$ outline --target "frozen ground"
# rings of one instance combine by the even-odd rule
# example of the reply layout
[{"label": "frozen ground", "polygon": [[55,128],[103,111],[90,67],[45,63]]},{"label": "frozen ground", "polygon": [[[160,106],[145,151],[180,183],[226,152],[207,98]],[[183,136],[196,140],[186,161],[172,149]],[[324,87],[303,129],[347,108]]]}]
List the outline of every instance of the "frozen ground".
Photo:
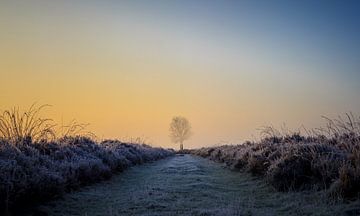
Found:
[{"label": "frozen ground", "polygon": [[199,157],[188,155],[181,156],[177,155],[160,161],[133,167],[107,181],[83,188],[80,190],[66,195],[62,198],[45,204],[32,211],[34,215],[153,215],[284,215],[355,215],[357,210],[355,205],[333,204],[325,203],[321,193],[312,192],[306,193],[280,193],[273,190],[262,181],[248,175],[222,168],[221,165]]}]

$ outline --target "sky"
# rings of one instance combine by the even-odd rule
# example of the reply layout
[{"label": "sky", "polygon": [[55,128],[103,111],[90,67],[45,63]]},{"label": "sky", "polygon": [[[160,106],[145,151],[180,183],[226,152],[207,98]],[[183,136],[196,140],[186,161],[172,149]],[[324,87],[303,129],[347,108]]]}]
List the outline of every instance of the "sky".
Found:
[{"label": "sky", "polygon": [[332,117],[349,112],[360,115],[360,1],[312,1],[308,0],[300,1],[261,0],[249,1],[182,0],[126,1],[104,0],[98,1],[0,0],[0,111],[16,106],[27,109],[33,103],[53,105],[44,113],[57,121],[68,122],[73,119],[90,124],[88,128],[100,138],[112,138],[125,139],[141,137],[153,145],[166,147],[177,148],[177,144],[171,143],[168,130],[172,116],[184,116],[192,123],[193,137],[183,145],[186,149],[227,143],[238,144],[248,140],[259,139],[259,127],[272,124],[277,128],[284,124],[293,130],[303,126],[313,128],[323,124],[322,115]]}]

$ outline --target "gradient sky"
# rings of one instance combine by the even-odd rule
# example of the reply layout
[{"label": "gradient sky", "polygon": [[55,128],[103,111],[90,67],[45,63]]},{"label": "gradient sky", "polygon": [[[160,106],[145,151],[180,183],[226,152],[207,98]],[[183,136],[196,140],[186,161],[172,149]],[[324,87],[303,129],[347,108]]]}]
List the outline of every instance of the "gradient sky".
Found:
[{"label": "gradient sky", "polygon": [[101,138],[116,138],[143,137],[155,145],[174,147],[168,136],[169,123],[174,115],[184,115],[192,123],[194,134],[191,140],[185,143],[185,147],[206,146],[224,142],[237,143],[258,137],[259,133],[256,129],[263,125],[271,124],[278,126],[285,123],[291,128],[319,126],[322,122],[321,115],[333,117],[350,111],[360,115],[360,1],[211,1],[207,0],[149,1],[66,1],[0,0],[0,109],[4,110],[13,106],[28,107],[34,102],[54,105],[47,113],[56,120],[68,121],[74,118],[81,122],[91,123],[89,128]]}]

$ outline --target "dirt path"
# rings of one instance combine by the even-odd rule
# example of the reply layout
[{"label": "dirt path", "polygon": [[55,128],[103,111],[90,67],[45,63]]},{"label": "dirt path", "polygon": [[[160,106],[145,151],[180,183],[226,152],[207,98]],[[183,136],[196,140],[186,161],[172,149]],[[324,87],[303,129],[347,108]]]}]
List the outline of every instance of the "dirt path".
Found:
[{"label": "dirt path", "polygon": [[152,163],[134,167],[114,177],[109,181],[86,187],[79,191],[65,195],[62,199],[50,202],[37,208],[37,215],[41,212],[50,215],[169,215],[335,215],[345,211],[338,205],[326,205],[320,201],[322,195],[311,193],[281,193],[275,192],[262,181],[241,173],[222,168],[219,164],[204,159],[189,155],[176,156]]}]

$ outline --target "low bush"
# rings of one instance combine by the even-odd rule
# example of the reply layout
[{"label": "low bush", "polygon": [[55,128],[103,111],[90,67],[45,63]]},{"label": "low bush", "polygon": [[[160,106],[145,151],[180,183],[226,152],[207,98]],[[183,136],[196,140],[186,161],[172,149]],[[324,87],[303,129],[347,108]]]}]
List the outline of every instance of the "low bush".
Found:
[{"label": "low bush", "polygon": [[30,200],[36,201],[59,195],[64,192],[78,187],[111,177],[114,172],[123,170],[130,166],[163,158],[172,155],[173,151],[160,148],[154,148],[144,145],[125,143],[115,140],[109,140],[98,143],[86,137],[65,137],[56,141],[46,142],[14,143],[10,143],[4,139],[0,140],[0,207],[4,209],[15,205],[24,204]]},{"label": "low bush", "polygon": [[60,195],[65,192],[79,187],[111,177],[113,173],[121,171],[130,166],[163,158],[174,154],[173,150],[152,147],[144,144],[124,143],[117,140],[108,140],[98,143],[88,136],[81,135],[81,131],[85,126],[74,121],[70,125],[62,127],[64,133],[58,134],[55,129],[56,125],[51,119],[41,118],[40,111],[44,106],[37,107],[33,105],[29,110],[23,113],[16,109],[5,111],[0,117],[0,210],[0,214],[12,208],[23,205],[28,205]]},{"label": "low bush", "polygon": [[225,163],[232,168],[264,177],[268,183],[278,190],[282,191],[315,189],[316,190],[326,189],[331,197],[344,199],[352,199],[360,197],[360,119],[356,119],[352,114],[346,114],[346,120],[340,117],[334,120],[327,118],[327,127],[314,130],[306,136],[302,136],[300,132],[282,134],[271,127],[266,127],[263,132],[266,136],[260,142],[247,142],[243,144],[230,146],[229,145],[192,150],[191,153],[197,155],[219,162]]}]

